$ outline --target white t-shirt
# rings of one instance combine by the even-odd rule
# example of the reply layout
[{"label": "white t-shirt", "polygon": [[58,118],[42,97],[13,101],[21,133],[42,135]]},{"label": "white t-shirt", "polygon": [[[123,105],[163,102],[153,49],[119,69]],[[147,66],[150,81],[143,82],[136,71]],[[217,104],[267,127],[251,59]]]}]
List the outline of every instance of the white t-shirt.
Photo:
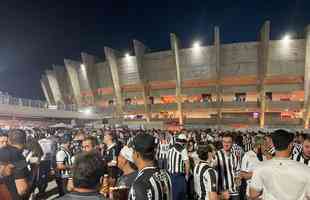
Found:
[{"label": "white t-shirt", "polygon": [[[248,172],[253,172],[261,162],[258,160],[257,155],[253,150],[252,150],[245,153],[242,159],[241,167],[241,171]],[[248,197],[249,195],[249,186],[251,182],[251,179],[250,179],[248,180],[247,181],[247,186],[246,193]]]},{"label": "white t-shirt", "polygon": [[188,152],[186,148],[184,148],[181,152],[183,162],[184,161],[190,160],[189,159]]},{"label": "white t-shirt", "polygon": [[54,155],[55,157],[56,151],[56,146],[54,142],[50,139],[47,139],[45,138],[38,141],[38,142],[40,145],[42,149],[43,153],[42,161],[43,160],[51,160]]},{"label": "white t-shirt", "polygon": [[199,156],[195,150],[194,152],[188,153],[188,156],[192,158],[194,161],[195,165],[199,163],[199,160],[200,162]]},{"label": "white t-shirt", "polygon": [[310,168],[303,164],[289,159],[283,158],[274,158],[274,159],[262,162],[255,170],[252,178],[250,187],[254,189],[259,192],[262,191],[262,200],[303,200],[307,199],[306,197],[310,198]]}]

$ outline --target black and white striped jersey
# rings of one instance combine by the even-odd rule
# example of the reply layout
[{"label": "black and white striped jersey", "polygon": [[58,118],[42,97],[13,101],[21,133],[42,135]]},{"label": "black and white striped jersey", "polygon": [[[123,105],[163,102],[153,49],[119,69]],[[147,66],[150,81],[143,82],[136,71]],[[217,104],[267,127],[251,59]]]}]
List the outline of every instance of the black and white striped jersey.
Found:
[{"label": "black and white striped jersey", "polygon": [[172,146],[176,143],[175,140],[176,139],[173,135],[169,135],[168,140],[170,142],[167,142],[171,145],[169,146]]},{"label": "black and white striped jersey", "polygon": [[252,148],[253,144],[252,137],[248,135],[246,136],[244,136],[243,141],[244,147],[244,151],[247,152],[251,150],[252,150],[253,146]]},{"label": "black and white striped jersey", "polygon": [[172,200],[172,189],[171,180],[169,175],[165,170],[161,170],[155,167],[146,167],[140,171],[130,189],[129,196],[128,200]]},{"label": "black and white striped jersey", "polygon": [[199,163],[195,165],[193,173],[195,194],[197,198],[197,200],[208,200],[209,195],[208,197],[209,192],[218,192],[218,176],[216,170],[211,167],[205,162],[199,162]]},{"label": "black and white striped jersey", "polygon": [[302,145],[297,143],[293,143],[293,148],[292,153],[293,157],[295,155],[299,155],[302,151]]},{"label": "black and white striped jersey", "polygon": [[239,145],[235,144],[234,143],[231,149],[232,153],[236,155],[236,156],[239,161],[240,163],[244,154],[244,150]]},{"label": "black and white striped jersey", "polygon": [[266,151],[269,155],[274,156],[275,156],[276,152],[275,147],[273,145],[269,145],[268,147],[267,145]]},{"label": "black and white striped jersey", "polygon": [[165,142],[161,141],[158,146],[158,151],[157,156],[158,154],[157,158],[160,160],[164,160],[167,159],[168,152],[170,147],[170,144],[168,142],[164,141]]},{"label": "black and white striped jersey", "polygon": [[305,158],[304,154],[302,153],[304,152],[299,152],[301,153],[295,154],[292,155],[292,159],[296,161],[304,164],[310,167],[310,163],[309,159],[310,160],[309,158]]},{"label": "black and white striped jersey", "polygon": [[235,178],[239,175],[240,171],[240,162],[237,157],[233,152],[227,153],[222,149],[222,150],[217,151],[216,154],[214,162],[218,175],[219,179],[219,190],[222,191],[229,191],[231,195],[236,195],[238,192],[237,188],[239,187],[236,185]]},{"label": "black and white striped jersey", "polygon": [[117,149],[117,145],[118,144],[114,143],[112,145],[107,148],[105,152],[104,159],[108,162],[115,161],[116,163],[117,157],[119,153]]},{"label": "black and white striped jersey", "polygon": [[168,172],[172,174],[179,173],[185,173],[185,161],[188,160],[189,160],[188,153],[186,148],[182,148],[176,144],[177,145],[172,146],[168,152],[167,163],[168,161]]},{"label": "black and white striped jersey", "polygon": [[[66,149],[61,146],[60,145],[59,149],[56,154],[56,163],[58,163],[63,164],[67,166],[71,166],[72,164],[72,156],[70,152]],[[69,178],[70,176],[70,171],[68,170],[59,170],[57,176],[60,176],[62,178]]]}]

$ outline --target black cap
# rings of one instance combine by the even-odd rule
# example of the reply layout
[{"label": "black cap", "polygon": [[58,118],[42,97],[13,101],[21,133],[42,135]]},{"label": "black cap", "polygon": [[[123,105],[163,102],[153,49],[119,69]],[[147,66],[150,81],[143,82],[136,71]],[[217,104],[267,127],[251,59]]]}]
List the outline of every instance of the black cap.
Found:
[{"label": "black cap", "polygon": [[156,146],[155,139],[154,137],[148,134],[138,134],[134,139],[132,143],[132,148],[136,151],[142,153],[148,153],[153,152]]},{"label": "black cap", "polygon": [[71,141],[71,135],[69,134],[64,134],[60,139],[60,141],[58,141],[62,144],[65,144]]}]

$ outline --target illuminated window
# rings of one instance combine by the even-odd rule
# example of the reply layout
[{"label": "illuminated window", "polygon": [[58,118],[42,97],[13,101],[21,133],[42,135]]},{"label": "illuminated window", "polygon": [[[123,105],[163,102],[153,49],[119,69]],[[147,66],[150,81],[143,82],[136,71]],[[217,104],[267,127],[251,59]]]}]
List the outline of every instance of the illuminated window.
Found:
[{"label": "illuminated window", "polygon": [[266,100],[268,100],[272,101],[272,92],[266,92],[265,96],[266,94]]},{"label": "illuminated window", "polygon": [[235,93],[235,101],[240,102],[245,102],[246,100],[246,93]]}]

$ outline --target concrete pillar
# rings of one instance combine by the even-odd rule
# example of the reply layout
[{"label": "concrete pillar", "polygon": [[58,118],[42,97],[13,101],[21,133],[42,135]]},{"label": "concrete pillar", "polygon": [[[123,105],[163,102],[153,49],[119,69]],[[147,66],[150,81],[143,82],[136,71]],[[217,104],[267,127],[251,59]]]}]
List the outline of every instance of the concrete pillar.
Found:
[{"label": "concrete pillar", "polygon": [[43,91],[44,96],[48,104],[49,105],[55,104],[54,103],[50,93],[49,92],[47,87],[48,87],[43,79],[45,78],[43,76],[40,81],[41,85],[41,87]]},{"label": "concrete pillar", "polygon": [[304,118],[304,129],[308,129],[309,127],[309,116],[306,116],[305,120]]},{"label": "concrete pillar", "polygon": [[65,67],[68,74],[69,82],[71,85],[75,102],[76,104],[80,104],[81,100],[81,90],[78,75],[78,70],[80,67],[80,62],[75,61],[67,59],[64,59]]},{"label": "concrete pillar", "polygon": [[61,94],[62,94],[63,100],[65,104],[72,104],[73,102],[72,103],[73,94],[71,84],[69,84],[69,79],[68,74],[64,66],[57,65],[53,65],[53,69],[55,72],[56,78],[58,82]]},{"label": "concrete pillar", "polygon": [[262,129],[265,125],[265,118],[266,102],[264,82],[266,74],[269,64],[269,51],[270,31],[270,21],[266,21],[260,31],[260,35],[259,37],[260,39],[258,55],[259,59],[258,60],[258,71],[257,69],[258,75],[257,74],[258,81],[258,85],[260,100],[260,118],[259,125]]},{"label": "concrete pillar", "polygon": [[149,93],[148,81],[146,79],[143,68],[143,57],[146,51],[146,48],[144,44],[136,40],[133,40],[135,54],[136,58],[138,73],[139,75],[140,83],[143,87],[142,96],[143,94],[144,106],[144,110],[147,121],[148,122],[150,122],[151,118],[150,108]]},{"label": "concrete pillar", "polygon": [[47,92],[48,96],[50,100],[51,105],[56,105],[56,102],[53,95],[49,82],[46,75],[42,75],[41,78],[42,82],[43,82]]},{"label": "concrete pillar", "polygon": [[107,60],[111,70],[112,79],[116,101],[116,117],[120,120],[122,119],[123,111],[123,106],[122,93],[120,84],[120,80],[119,76],[117,59],[116,54],[116,52],[112,49],[108,47],[104,47],[105,56]]},{"label": "concrete pillar", "polygon": [[57,104],[59,103],[63,103],[63,100],[62,95],[60,91],[60,88],[57,80],[56,77],[55,71],[51,70],[46,70],[46,76],[48,81],[51,88],[52,93],[55,100],[56,105]]},{"label": "concrete pillar", "polygon": [[310,25],[308,25],[306,29],[306,45],[305,60],[305,64],[304,83],[304,113],[305,111],[303,118],[304,124],[304,128],[308,129],[309,127],[310,109]]},{"label": "concrete pillar", "polygon": [[221,60],[220,51],[220,31],[219,27],[215,27],[214,30],[214,47],[216,60],[215,58],[216,77],[216,95],[217,105],[217,125],[220,126],[221,124],[222,115],[221,102],[221,98],[222,92],[220,83],[221,77],[221,72],[220,65],[221,67],[220,58]]},{"label": "concrete pillar", "polygon": [[85,80],[87,83],[89,91],[90,92],[93,94],[92,97],[92,102],[94,102],[94,91],[96,91],[98,87],[97,82],[98,84],[98,74],[95,67],[96,61],[96,57],[92,55],[82,52],[81,54],[82,62],[84,66],[85,70]]},{"label": "concrete pillar", "polygon": [[260,100],[261,98],[260,105],[260,117],[259,126],[260,128],[264,128],[265,124],[265,117],[266,103],[266,99],[265,92],[263,89],[260,93]]},{"label": "concrete pillar", "polygon": [[182,81],[180,64],[179,51],[179,42],[177,36],[173,33],[171,33],[170,36],[171,47],[174,58],[174,62],[176,67],[176,98],[178,111],[179,119],[179,124],[182,125],[183,125],[183,118],[182,99]]}]

